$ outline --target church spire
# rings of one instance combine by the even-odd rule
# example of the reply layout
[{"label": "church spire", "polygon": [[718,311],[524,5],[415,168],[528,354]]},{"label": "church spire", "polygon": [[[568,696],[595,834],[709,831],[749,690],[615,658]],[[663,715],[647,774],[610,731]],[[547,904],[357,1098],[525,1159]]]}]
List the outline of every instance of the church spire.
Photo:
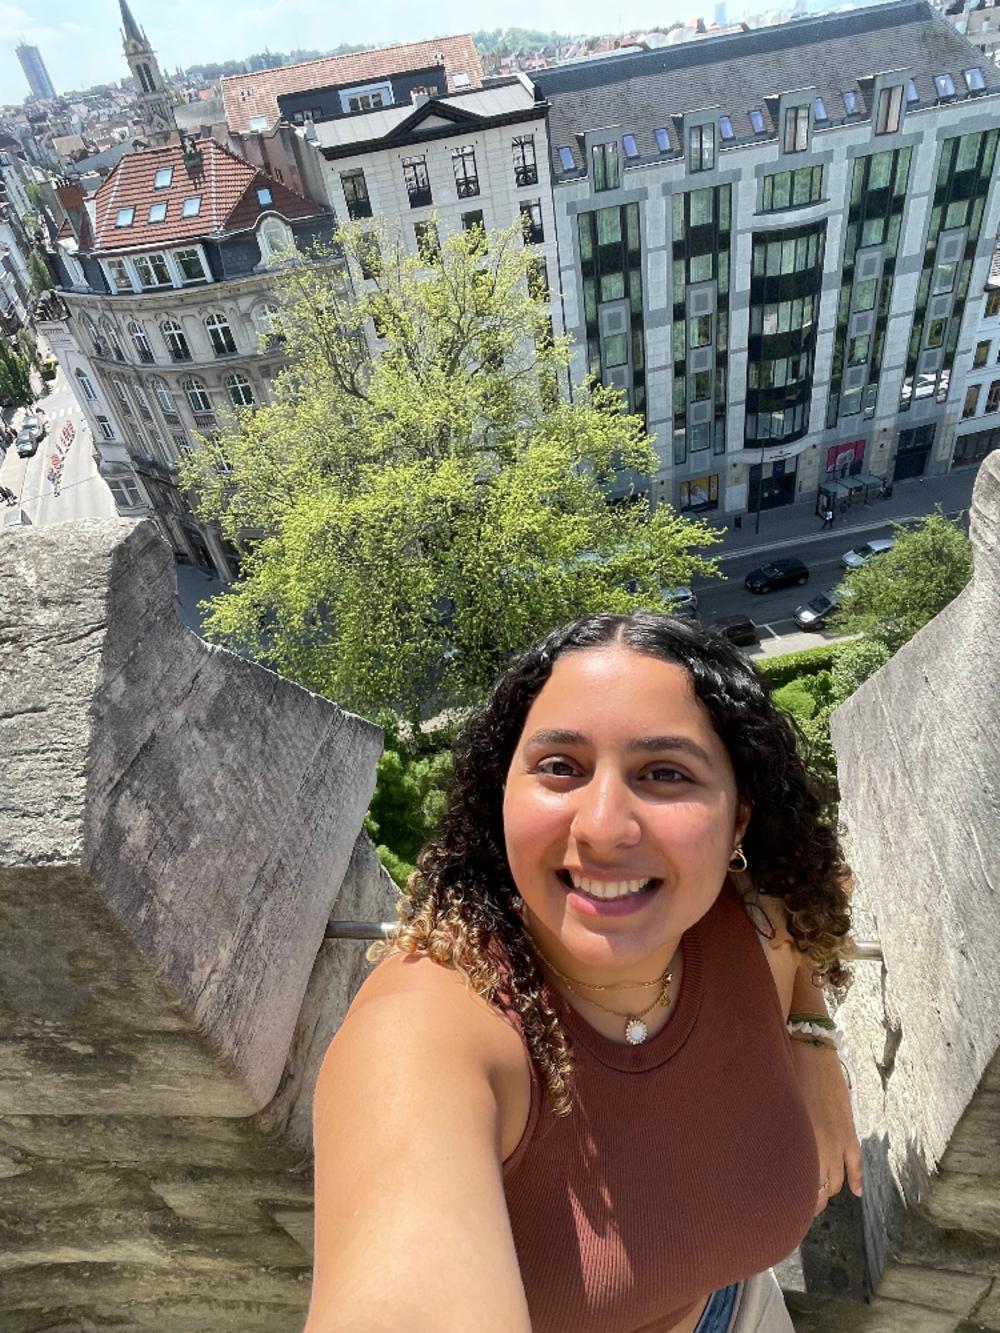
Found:
[{"label": "church spire", "polygon": [[120,6],[123,25],[123,33],[126,39],[139,43],[145,43],[145,37],[133,16],[126,0],[120,0]]},{"label": "church spire", "polygon": [[163,78],[152,46],[133,16],[126,0],[119,0],[123,24],[123,50],[137,89],[138,110],[143,135],[151,146],[160,146],[170,141],[177,132],[173,101],[170,91]]}]

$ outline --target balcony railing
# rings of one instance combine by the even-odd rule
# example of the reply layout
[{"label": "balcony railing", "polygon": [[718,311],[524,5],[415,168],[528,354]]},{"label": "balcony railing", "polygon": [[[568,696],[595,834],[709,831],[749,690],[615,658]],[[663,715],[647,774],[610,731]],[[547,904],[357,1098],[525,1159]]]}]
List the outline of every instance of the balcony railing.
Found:
[{"label": "balcony railing", "polygon": [[410,208],[429,207],[432,203],[432,193],[430,187],[425,187],[408,189]]},{"label": "balcony railing", "polygon": [[193,416],[196,427],[200,430],[212,430],[216,429],[217,424],[214,412],[202,412],[194,411]]},{"label": "balcony railing", "polygon": [[458,198],[462,199],[479,196],[480,192],[478,177],[466,177],[457,180],[456,183]]},{"label": "balcony railing", "polygon": [[372,215],[372,206],[369,198],[363,199],[347,199],[347,206],[348,214],[351,220],[357,220],[365,218],[370,218]]},{"label": "balcony railing", "polygon": [[515,182],[517,188],[521,188],[536,185],[538,181],[537,164],[525,165],[515,167]]}]

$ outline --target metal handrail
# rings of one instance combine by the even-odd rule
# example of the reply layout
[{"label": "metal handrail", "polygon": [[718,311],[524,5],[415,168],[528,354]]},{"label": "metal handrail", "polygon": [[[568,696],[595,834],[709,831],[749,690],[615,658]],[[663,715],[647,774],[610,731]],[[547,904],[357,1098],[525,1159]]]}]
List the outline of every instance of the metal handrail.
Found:
[{"label": "metal handrail", "polygon": [[[376,922],[332,919],[328,922],[325,932],[326,939],[380,940],[392,938],[398,928],[398,922]],[[882,951],[880,943],[876,941],[856,941],[852,950],[848,957],[848,961],[882,961]]]}]

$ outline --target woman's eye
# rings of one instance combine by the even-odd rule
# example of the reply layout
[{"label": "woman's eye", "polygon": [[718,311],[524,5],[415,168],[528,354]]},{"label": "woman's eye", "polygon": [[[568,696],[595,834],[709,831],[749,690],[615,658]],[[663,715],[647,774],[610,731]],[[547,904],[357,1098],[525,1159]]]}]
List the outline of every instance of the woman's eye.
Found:
[{"label": "woman's eye", "polygon": [[649,771],[648,776],[657,782],[671,784],[679,782],[684,782],[688,780],[685,774],[674,768],[667,766],[659,766]]},{"label": "woman's eye", "polygon": [[557,758],[552,758],[541,761],[535,766],[537,771],[545,775],[562,777],[567,776],[575,776],[575,766],[565,759]]}]

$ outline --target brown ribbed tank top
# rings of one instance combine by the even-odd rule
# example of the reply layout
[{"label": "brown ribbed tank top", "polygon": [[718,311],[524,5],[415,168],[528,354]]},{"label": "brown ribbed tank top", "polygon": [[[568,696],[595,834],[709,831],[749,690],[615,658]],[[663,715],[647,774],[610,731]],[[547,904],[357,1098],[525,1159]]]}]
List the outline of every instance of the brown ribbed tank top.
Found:
[{"label": "brown ribbed tank top", "polygon": [[728,883],[712,908],[683,938],[684,979],[668,1025],[642,1046],[618,1045],[599,1034],[554,995],[574,1047],[576,1089],[572,1114],[556,1118],[545,1103],[534,1070],[528,1123],[520,1144],[504,1165],[505,1191],[534,1333],[667,1333],[712,1291],[766,1269],[794,1249],[810,1227],[817,1199],[818,1160],[813,1131],[795,1080],[785,1023],[767,960],[743,903]]}]

